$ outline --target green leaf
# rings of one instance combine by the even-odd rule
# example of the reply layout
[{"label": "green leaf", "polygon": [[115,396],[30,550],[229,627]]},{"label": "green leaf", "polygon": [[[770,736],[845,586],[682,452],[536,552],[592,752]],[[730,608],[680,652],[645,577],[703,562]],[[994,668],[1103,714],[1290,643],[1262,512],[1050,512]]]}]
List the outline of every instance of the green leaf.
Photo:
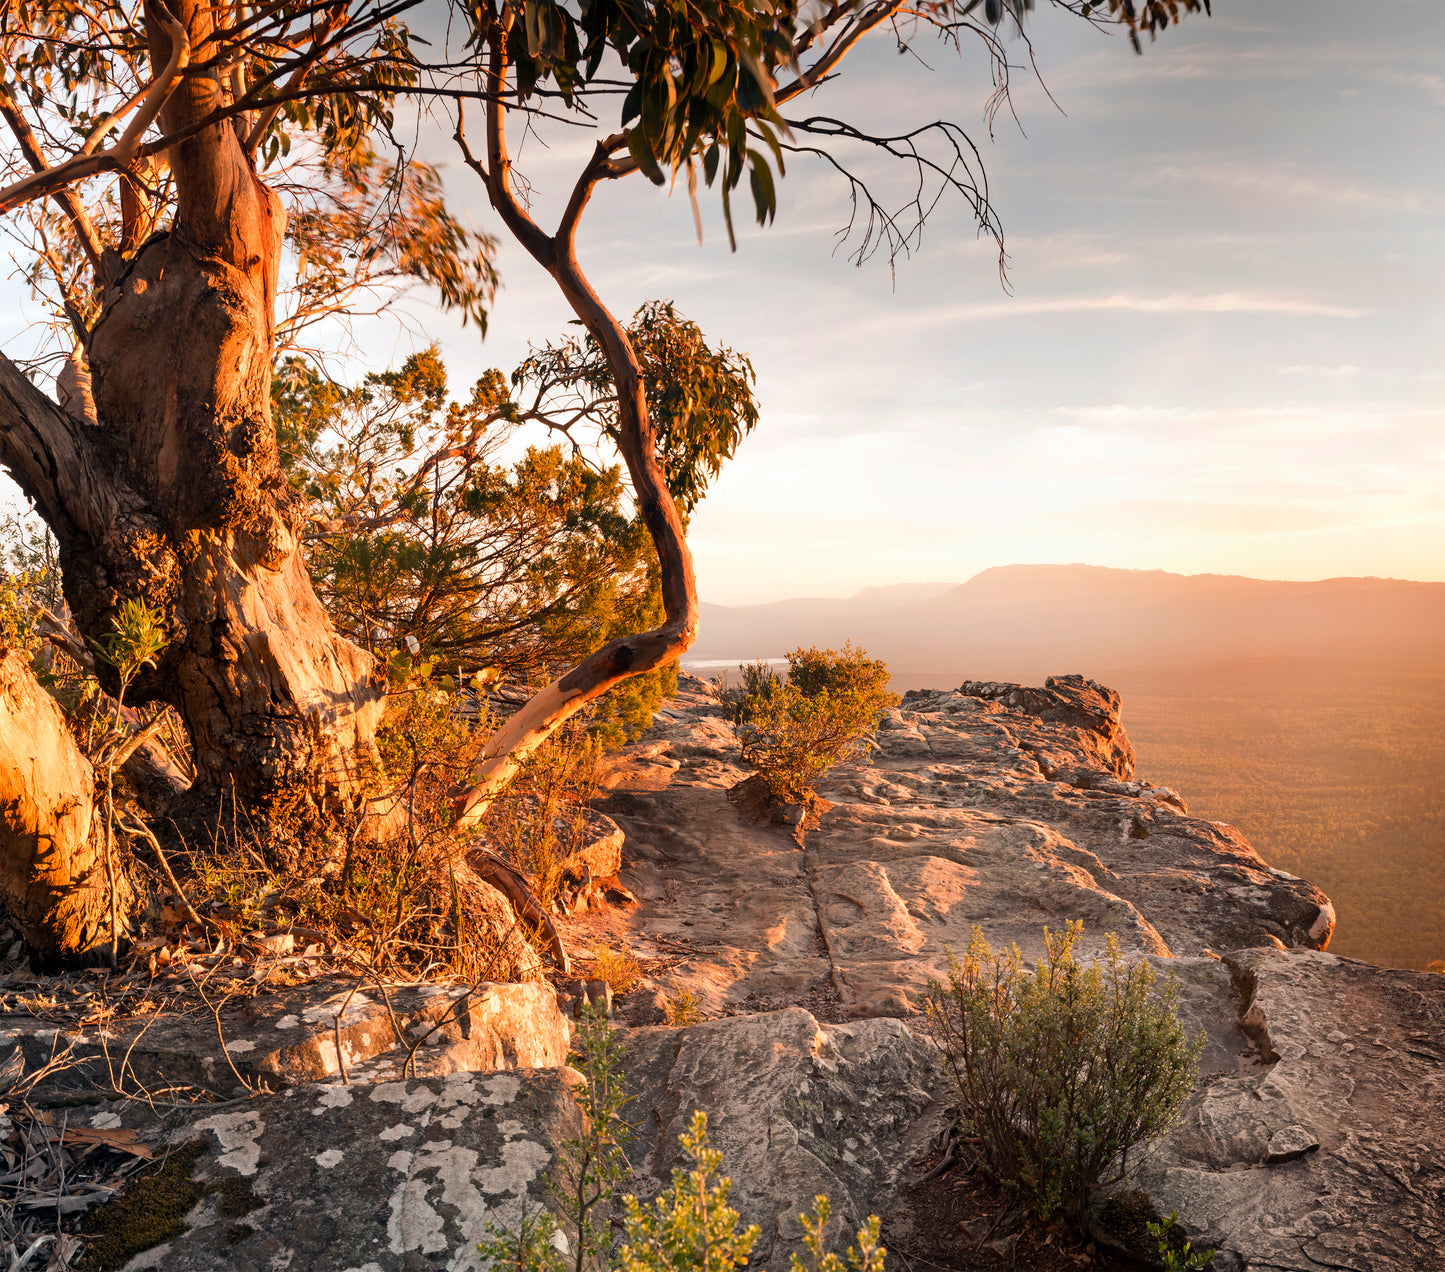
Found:
[{"label": "green leaf", "polygon": [[776,209],[776,196],[773,177],[765,159],[760,153],[754,150],[748,151],[751,160],[750,183],[755,205],[757,220],[759,225],[764,225],[773,219]]},{"label": "green leaf", "polygon": [[628,139],[628,151],[638,164],[640,170],[656,185],[660,186],[665,184],[666,179],[639,127],[629,130]]}]

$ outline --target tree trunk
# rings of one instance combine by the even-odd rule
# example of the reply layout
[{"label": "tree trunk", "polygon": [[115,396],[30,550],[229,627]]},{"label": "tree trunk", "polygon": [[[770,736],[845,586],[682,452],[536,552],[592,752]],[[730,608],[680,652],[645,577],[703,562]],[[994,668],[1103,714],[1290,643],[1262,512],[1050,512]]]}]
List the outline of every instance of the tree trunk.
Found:
[{"label": "tree trunk", "polygon": [[[257,176],[231,122],[206,127],[170,150],[178,207],[171,230],[153,235],[127,260],[107,251],[102,308],[87,345],[95,419],[82,422],[58,410],[5,363],[0,369],[0,454],[59,540],[66,597],[83,634],[104,637],[121,602],[137,596],[164,615],[169,642],[154,669],[143,672],[127,692],[128,704],[161,700],[176,706],[191,733],[197,777],[191,803],[212,808],[227,794],[267,818],[318,825],[356,807],[383,704],[384,681],[370,656],[336,634],[315,596],[298,549],[304,511],[278,466],[270,398],[275,293],[285,222],[282,204]],[[163,132],[182,130],[226,102],[224,84],[202,63],[181,80],[160,113]],[[216,11],[197,0],[172,0],[170,8],[188,29],[193,50],[203,47]],[[150,24],[151,64],[164,67],[172,46],[163,26]],[[275,865],[299,866],[295,837]]]},{"label": "tree trunk", "polygon": [[100,961],[111,945],[110,878],[118,883],[116,912],[122,919],[129,909],[129,892],[120,872],[107,870],[102,821],[96,810],[96,774],[75,743],[60,707],[35,681],[25,656],[18,651],[0,651],[0,810],[0,899],[42,966]]}]

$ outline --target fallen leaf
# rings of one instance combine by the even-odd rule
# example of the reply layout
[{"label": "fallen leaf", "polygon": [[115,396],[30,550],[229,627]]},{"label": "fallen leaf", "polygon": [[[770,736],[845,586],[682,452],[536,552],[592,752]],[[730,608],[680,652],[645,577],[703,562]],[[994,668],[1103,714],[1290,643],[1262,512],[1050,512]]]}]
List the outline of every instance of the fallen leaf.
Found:
[{"label": "fallen leaf", "polygon": [[138,1139],[138,1132],[131,1128],[96,1128],[66,1127],[59,1141],[66,1144],[91,1144],[104,1146],[139,1157],[149,1159],[153,1157],[153,1150]]}]

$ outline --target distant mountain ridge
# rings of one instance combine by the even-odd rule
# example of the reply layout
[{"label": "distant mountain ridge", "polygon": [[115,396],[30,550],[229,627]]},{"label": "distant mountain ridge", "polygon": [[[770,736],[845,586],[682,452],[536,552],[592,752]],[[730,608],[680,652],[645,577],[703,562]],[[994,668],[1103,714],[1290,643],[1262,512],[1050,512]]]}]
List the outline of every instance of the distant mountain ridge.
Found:
[{"label": "distant mountain ridge", "polygon": [[1230,575],[1190,575],[1078,565],[1016,565],[986,569],[960,586],[919,584],[864,589],[850,599],[796,599],[755,606],[727,607],[703,603],[701,633],[687,661],[780,656],[797,645],[838,645],[849,639],[890,663],[896,682],[948,684],[966,678],[1031,680],[1046,674],[1219,659],[1292,656],[1372,661],[1408,667],[1445,665],[1445,583],[1347,577],[1308,582],[1270,581]]}]

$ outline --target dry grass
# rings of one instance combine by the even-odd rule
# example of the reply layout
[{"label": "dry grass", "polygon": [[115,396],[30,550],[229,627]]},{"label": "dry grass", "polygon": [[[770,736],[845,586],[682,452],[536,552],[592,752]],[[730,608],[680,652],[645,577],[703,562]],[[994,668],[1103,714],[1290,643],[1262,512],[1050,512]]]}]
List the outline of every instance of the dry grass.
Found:
[{"label": "dry grass", "polygon": [[624,947],[601,947],[592,953],[592,978],[604,981],[610,986],[614,994],[626,994],[637,988],[641,981],[642,969],[636,957]]},{"label": "dry grass", "polygon": [[585,720],[572,720],[533,755],[511,785],[491,807],[483,832],[488,847],[528,877],[535,895],[547,906],[556,898],[561,881],[563,861],[586,843],[590,805],[598,787],[601,744],[587,733]]}]

